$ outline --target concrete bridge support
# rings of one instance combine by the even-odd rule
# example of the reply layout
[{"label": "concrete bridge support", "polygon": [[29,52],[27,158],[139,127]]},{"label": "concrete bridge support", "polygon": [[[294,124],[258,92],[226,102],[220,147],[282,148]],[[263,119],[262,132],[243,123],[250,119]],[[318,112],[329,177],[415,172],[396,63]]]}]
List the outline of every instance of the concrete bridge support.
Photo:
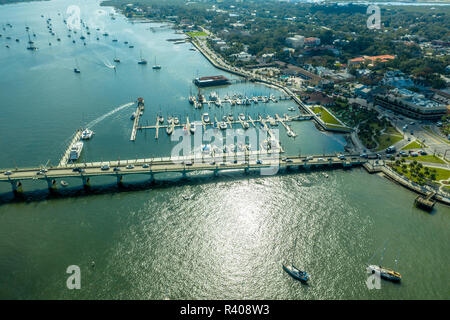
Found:
[{"label": "concrete bridge support", "polygon": [[219,174],[219,169],[216,168],[213,173],[214,173],[214,175],[216,178]]},{"label": "concrete bridge support", "polygon": [[54,179],[46,178],[47,183],[48,185],[48,189],[51,191],[56,191],[57,187],[56,189],[56,180]]},{"label": "concrete bridge support", "polygon": [[182,179],[185,180],[187,179],[187,172],[188,171],[184,170],[182,172]]},{"label": "concrete bridge support", "polygon": [[83,186],[85,189],[89,189],[90,187],[90,179],[89,177],[81,176],[82,180]]},{"label": "concrete bridge support", "polygon": [[12,191],[14,194],[15,195],[23,193],[23,191],[22,184],[20,180],[10,180],[11,185],[12,187]]},{"label": "concrete bridge support", "polygon": [[153,183],[151,184],[155,183],[154,173],[151,172],[150,175],[149,179],[150,183]]},{"label": "concrete bridge support", "polygon": [[122,183],[123,176],[121,175],[116,175],[117,181],[117,185],[119,186],[123,186],[123,181]]}]

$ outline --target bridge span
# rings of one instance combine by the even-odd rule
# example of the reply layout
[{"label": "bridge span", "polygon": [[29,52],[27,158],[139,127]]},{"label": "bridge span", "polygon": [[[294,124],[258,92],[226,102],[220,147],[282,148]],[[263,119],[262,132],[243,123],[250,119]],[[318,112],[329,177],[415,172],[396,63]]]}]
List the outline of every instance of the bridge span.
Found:
[{"label": "bridge span", "polygon": [[189,172],[200,171],[212,171],[216,176],[220,171],[231,170],[242,170],[247,173],[251,170],[266,169],[261,171],[261,175],[274,175],[282,169],[296,168],[300,169],[321,168],[349,168],[353,166],[359,166],[367,162],[367,159],[363,158],[356,154],[338,154],[306,156],[282,156],[277,153],[273,154],[255,151],[251,152],[223,153],[212,156],[200,154],[189,156],[109,161],[69,164],[62,166],[43,168],[19,168],[8,170],[2,170],[0,174],[0,182],[10,183],[14,193],[22,192],[22,181],[28,180],[39,181],[46,181],[50,190],[56,189],[58,180],[66,178],[80,178],[85,188],[89,187],[91,177],[108,176],[117,178],[117,184],[122,184],[123,177],[129,175],[145,175],[149,176],[150,181],[154,181],[154,175],[162,173],[180,173],[186,179]]}]

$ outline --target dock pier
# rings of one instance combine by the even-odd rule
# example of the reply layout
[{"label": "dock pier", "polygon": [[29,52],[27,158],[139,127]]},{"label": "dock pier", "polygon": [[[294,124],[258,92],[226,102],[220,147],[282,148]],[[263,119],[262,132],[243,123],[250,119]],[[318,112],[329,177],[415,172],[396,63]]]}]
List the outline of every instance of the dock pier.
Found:
[{"label": "dock pier", "polygon": [[74,135],[70,142],[61,159],[58,165],[59,167],[64,166],[68,163],[70,155],[70,152],[72,145],[80,140],[82,132],[81,130],[77,130]]}]

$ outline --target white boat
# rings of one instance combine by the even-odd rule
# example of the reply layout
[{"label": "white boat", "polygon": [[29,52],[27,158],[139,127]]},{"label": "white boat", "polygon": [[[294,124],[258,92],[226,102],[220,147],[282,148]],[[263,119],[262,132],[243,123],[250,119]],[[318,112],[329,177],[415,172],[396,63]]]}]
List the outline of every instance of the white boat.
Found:
[{"label": "white boat", "polygon": [[196,127],[195,123],[190,123],[190,131],[193,135],[195,133]]},{"label": "white boat", "polygon": [[81,135],[81,139],[86,140],[91,139],[94,134],[94,132],[93,131],[86,128],[82,133]]},{"label": "white boat", "polygon": [[223,130],[227,129],[227,123],[225,122],[221,122],[219,126],[221,130]]},{"label": "white boat", "polygon": [[69,160],[76,160],[79,158],[84,145],[83,142],[79,141],[75,143],[74,143],[70,149]]},{"label": "white boat", "polygon": [[66,187],[69,185],[68,182],[67,182],[63,180],[60,181],[61,186]]},{"label": "white boat", "polygon": [[179,123],[179,121],[178,117],[174,117],[173,119],[173,123],[176,125],[180,124]]},{"label": "white boat", "polygon": [[205,123],[209,123],[210,122],[210,118],[208,113],[204,113],[202,116],[203,120]]},{"label": "white boat", "polygon": [[249,123],[247,121],[243,121],[242,125],[244,129],[248,129],[249,127]]},{"label": "white boat", "polygon": [[239,114],[239,119],[243,121],[245,120],[245,115],[242,113]]},{"label": "white boat", "polygon": [[131,120],[134,120],[136,116],[135,112],[134,111],[130,117]]},{"label": "white boat", "polygon": [[211,92],[209,96],[209,100],[212,101],[216,101],[218,98],[218,94],[215,92]]}]

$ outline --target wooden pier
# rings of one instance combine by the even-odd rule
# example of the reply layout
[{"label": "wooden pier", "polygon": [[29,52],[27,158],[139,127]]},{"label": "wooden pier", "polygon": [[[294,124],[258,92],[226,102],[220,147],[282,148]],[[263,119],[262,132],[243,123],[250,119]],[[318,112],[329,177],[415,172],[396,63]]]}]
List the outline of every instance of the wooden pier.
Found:
[{"label": "wooden pier", "polygon": [[134,118],[132,131],[130,139],[130,141],[135,141],[136,137],[137,130],[139,125],[139,122],[141,114],[142,113],[144,112],[144,101],[142,98],[138,98],[138,101],[136,110],[134,114]]}]

